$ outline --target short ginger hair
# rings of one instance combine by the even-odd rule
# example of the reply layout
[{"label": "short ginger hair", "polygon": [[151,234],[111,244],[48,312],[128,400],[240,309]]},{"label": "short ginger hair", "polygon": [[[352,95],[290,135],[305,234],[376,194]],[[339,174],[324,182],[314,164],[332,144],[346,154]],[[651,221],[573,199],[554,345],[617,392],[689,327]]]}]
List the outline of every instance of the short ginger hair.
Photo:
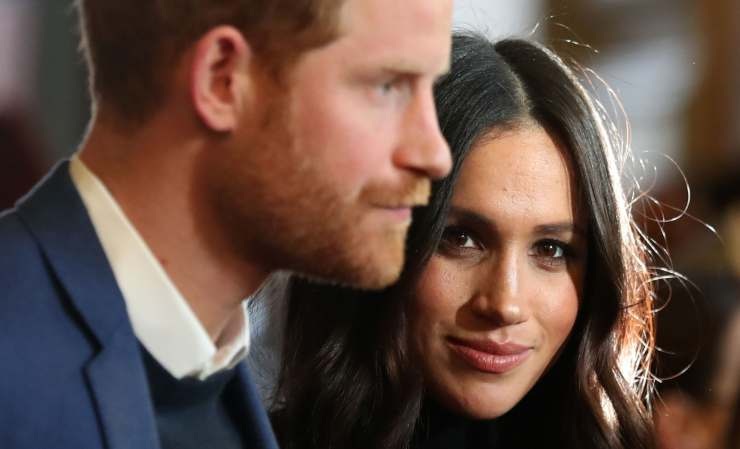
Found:
[{"label": "short ginger hair", "polygon": [[278,73],[289,66],[303,52],[330,42],[337,36],[340,10],[344,0],[75,0],[81,23],[81,48],[86,60],[90,77],[90,91],[94,106],[104,104],[114,112],[117,118],[130,123],[141,123],[154,114],[167,94],[167,87],[179,58],[191,45],[212,28],[221,25],[230,25],[241,31],[260,60]]}]

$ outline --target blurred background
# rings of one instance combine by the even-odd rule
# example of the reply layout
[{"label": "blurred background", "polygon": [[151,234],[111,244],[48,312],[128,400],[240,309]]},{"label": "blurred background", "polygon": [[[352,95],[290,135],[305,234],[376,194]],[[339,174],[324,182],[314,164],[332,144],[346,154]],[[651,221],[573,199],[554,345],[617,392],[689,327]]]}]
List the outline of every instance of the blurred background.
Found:
[{"label": "blurred background", "polygon": [[[648,234],[669,252],[654,262],[684,274],[696,285],[668,282],[661,287],[670,298],[658,315],[658,341],[664,350],[655,367],[661,381],[656,409],[660,448],[740,448],[740,416],[737,397],[740,380],[740,320],[738,316],[740,260],[740,49],[740,0],[455,0],[455,27],[485,32],[491,39],[510,36],[537,38],[593,72],[588,77],[606,110],[629,139],[636,163],[627,180],[636,179],[657,203],[644,202],[635,216]],[[0,0],[0,210],[11,206],[58,160],[71,154],[81,141],[89,115],[85,70],[77,50],[78,33],[70,0]],[[643,214],[662,217],[659,224]],[[612,99],[610,89],[620,101]]]}]

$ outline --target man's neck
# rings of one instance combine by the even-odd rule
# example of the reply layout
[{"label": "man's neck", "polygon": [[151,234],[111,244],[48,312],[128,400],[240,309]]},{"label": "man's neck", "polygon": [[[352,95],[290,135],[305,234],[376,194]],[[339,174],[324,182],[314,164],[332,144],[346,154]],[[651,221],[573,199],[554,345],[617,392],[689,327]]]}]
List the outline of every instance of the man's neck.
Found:
[{"label": "man's neck", "polygon": [[[197,161],[205,146],[196,133],[190,136],[179,127],[153,126],[131,135],[122,135],[98,123],[93,126],[82,148],[80,156],[85,165],[103,182],[146,243],[214,341],[218,339],[229,320],[235,313],[241,313],[240,302],[257,290],[269,273],[257,264],[246,261],[225,232],[209,219],[207,199],[197,177]],[[161,129],[175,129],[179,132],[162,132]]]}]

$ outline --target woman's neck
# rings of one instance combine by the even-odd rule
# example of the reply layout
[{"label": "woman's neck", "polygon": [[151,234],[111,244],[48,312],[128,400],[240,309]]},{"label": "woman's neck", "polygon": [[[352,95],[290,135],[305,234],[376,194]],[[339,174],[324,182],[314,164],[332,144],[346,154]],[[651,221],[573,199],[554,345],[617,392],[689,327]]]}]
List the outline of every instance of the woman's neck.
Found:
[{"label": "woman's neck", "polygon": [[425,398],[420,416],[420,420],[412,440],[411,449],[444,449],[449,448],[472,449],[493,449],[497,447],[498,434],[496,420],[480,421],[452,412],[431,398]]}]

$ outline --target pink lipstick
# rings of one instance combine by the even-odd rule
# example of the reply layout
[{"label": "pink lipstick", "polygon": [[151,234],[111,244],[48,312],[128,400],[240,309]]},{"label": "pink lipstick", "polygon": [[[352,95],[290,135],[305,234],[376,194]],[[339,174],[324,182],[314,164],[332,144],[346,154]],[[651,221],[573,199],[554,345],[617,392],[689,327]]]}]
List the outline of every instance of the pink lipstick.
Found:
[{"label": "pink lipstick", "polygon": [[501,343],[485,340],[463,340],[450,337],[447,342],[454,354],[473,368],[483,372],[499,374],[505,373],[515,368],[524,362],[532,352],[532,348],[527,346],[510,343]]}]

